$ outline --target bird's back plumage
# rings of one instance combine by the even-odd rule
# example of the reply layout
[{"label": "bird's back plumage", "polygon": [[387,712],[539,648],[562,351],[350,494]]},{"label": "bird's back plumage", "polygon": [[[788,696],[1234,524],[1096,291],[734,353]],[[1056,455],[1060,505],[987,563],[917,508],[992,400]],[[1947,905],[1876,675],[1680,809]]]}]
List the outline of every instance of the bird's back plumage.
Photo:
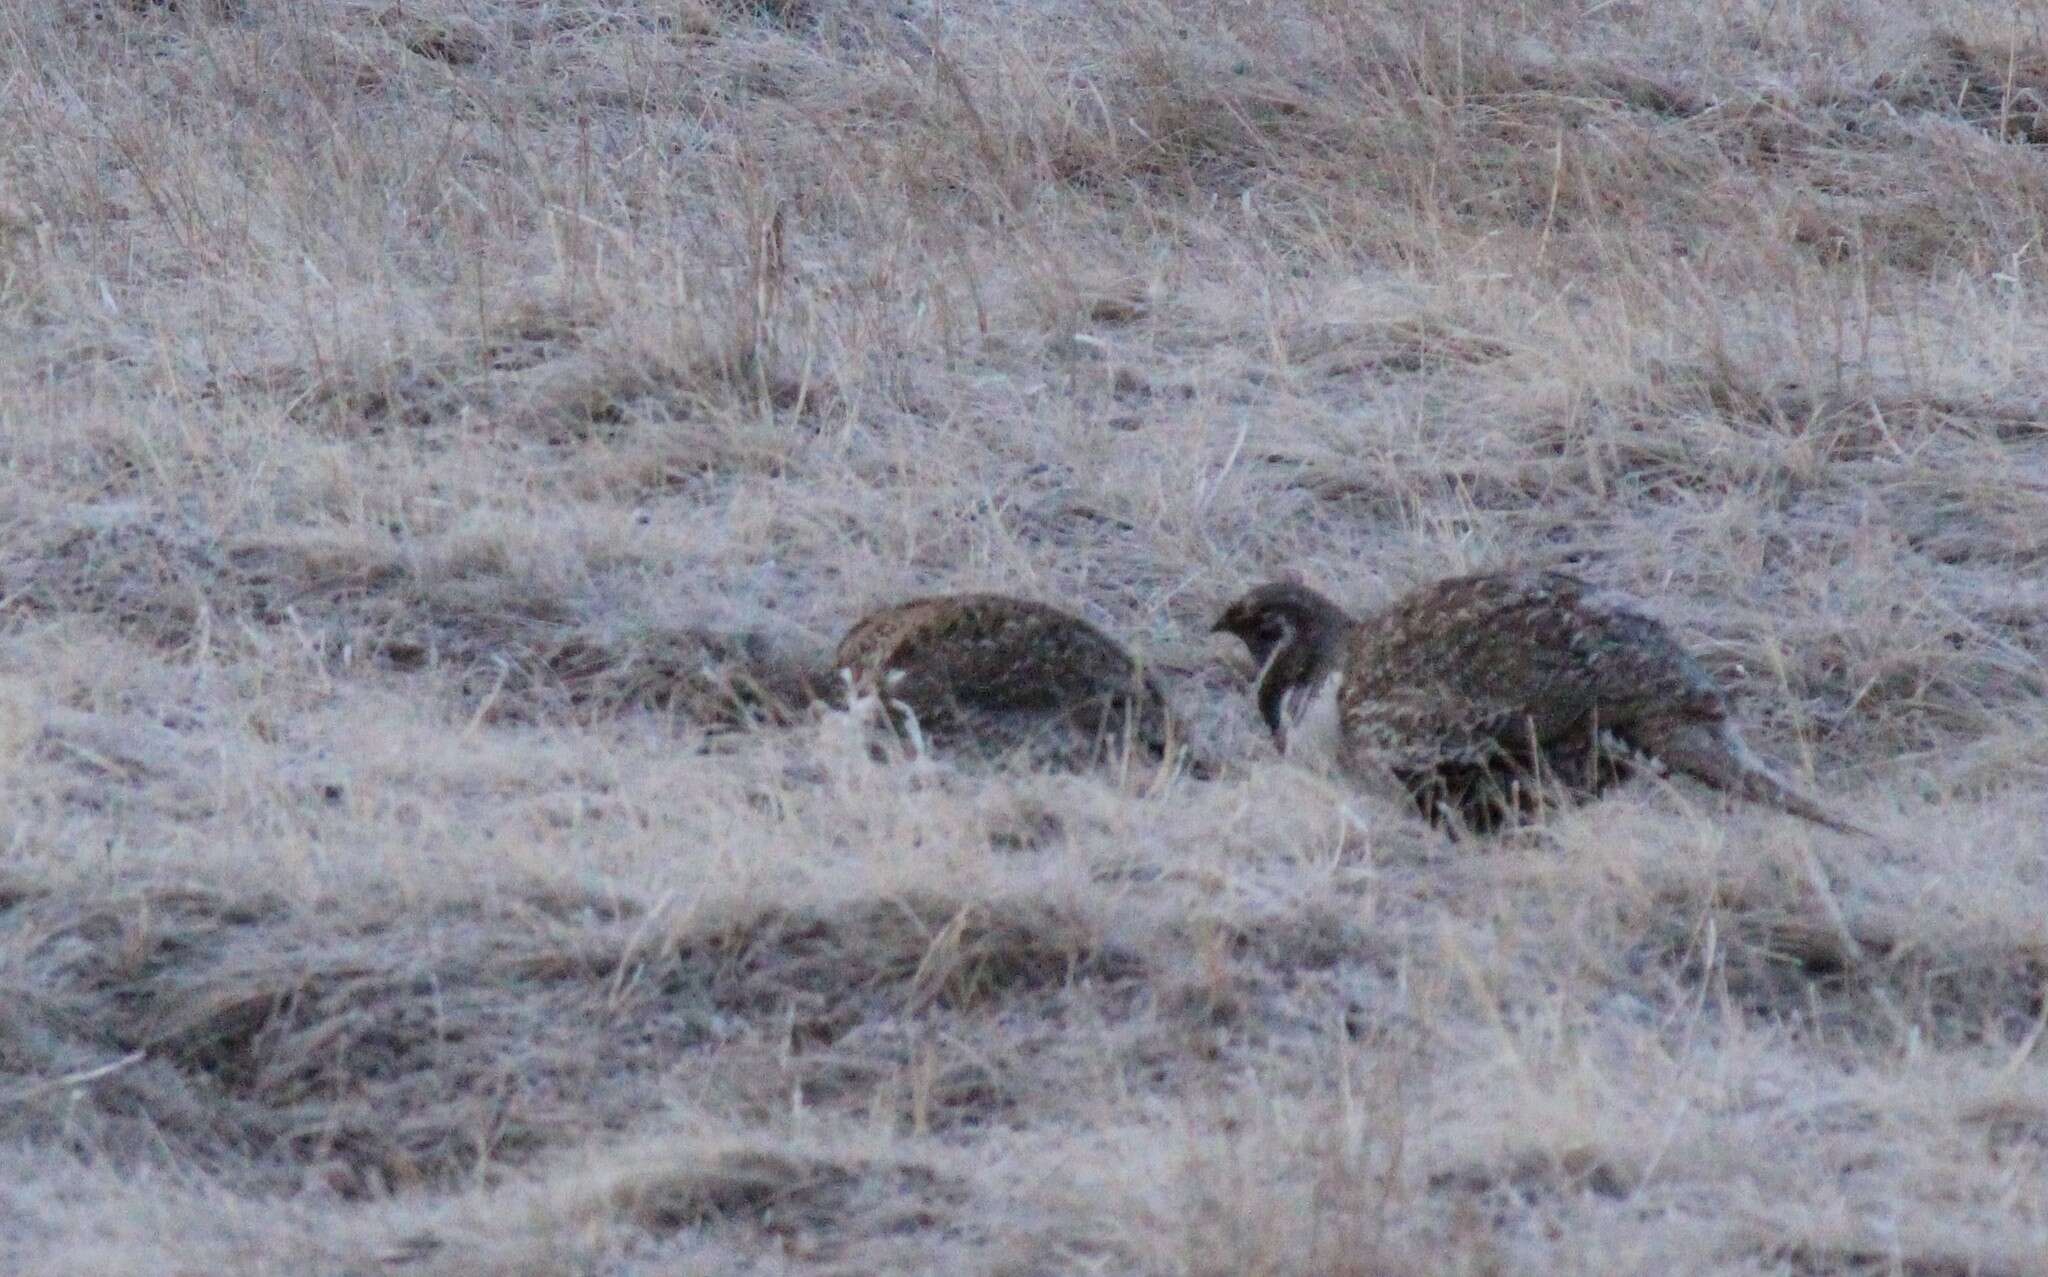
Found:
[{"label": "bird's back plumage", "polygon": [[1177,722],[1156,682],[1121,644],[1090,623],[1049,604],[1000,594],[976,593],[919,598],[871,613],[853,626],[840,644],[834,661],[856,688],[877,694],[900,728],[912,721],[929,744],[943,750],[995,754],[1023,751],[1039,761],[1070,763],[1110,758],[1128,740],[1151,759],[1163,758],[1181,737]]},{"label": "bird's back plumage", "polygon": [[[1706,783],[1837,829],[1855,830],[1776,776],[1741,740],[1722,690],[1665,626],[1624,595],[1600,589],[1563,572],[1527,571],[1455,577],[1423,586],[1347,626],[1342,636],[1337,704],[1340,765],[1359,778],[1392,772],[1432,820],[1451,818],[1483,831],[1555,798],[1571,801],[1593,796],[1639,769],[1669,766]],[[1255,637],[1256,619],[1241,617],[1223,628]],[[1285,663],[1276,656],[1265,663],[1271,672]],[[1324,637],[1322,664],[1333,642]]]},{"label": "bird's back plumage", "polygon": [[1575,797],[1596,794],[1639,765],[1634,754],[1686,723],[1718,725],[1727,720],[1727,701],[1712,679],[1661,624],[1626,599],[1559,572],[1529,572],[1455,577],[1418,589],[1357,623],[1349,636],[1339,708],[1344,747],[1351,755],[1387,766],[1425,798],[1457,809],[1471,824],[1496,824],[1509,808],[1542,801],[1547,786]]}]

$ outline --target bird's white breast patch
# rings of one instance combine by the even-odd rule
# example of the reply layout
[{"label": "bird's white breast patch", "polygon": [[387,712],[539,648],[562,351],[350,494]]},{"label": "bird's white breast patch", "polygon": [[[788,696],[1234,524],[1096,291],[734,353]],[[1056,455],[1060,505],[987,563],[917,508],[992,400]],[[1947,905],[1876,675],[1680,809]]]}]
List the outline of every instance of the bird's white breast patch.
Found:
[{"label": "bird's white breast patch", "polygon": [[1287,759],[1326,774],[1335,775],[1339,768],[1339,716],[1337,700],[1338,678],[1333,675],[1324,677],[1315,684],[1290,691],[1283,700],[1283,720],[1286,726],[1282,749]]}]

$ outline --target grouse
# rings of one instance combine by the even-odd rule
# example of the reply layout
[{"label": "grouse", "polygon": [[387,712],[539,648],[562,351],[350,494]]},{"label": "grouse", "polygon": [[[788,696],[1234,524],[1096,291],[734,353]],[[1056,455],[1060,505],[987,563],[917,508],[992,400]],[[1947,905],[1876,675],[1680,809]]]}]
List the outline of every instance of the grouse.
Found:
[{"label": "grouse", "polygon": [[1229,606],[1213,629],[1242,639],[1260,667],[1256,688],[1258,710],[1283,751],[1294,754],[1305,742],[1327,747],[1341,772],[1359,781],[1390,772],[1429,820],[1487,833],[1553,799],[1585,801],[1639,770],[1671,770],[1835,830],[1865,834],[1790,786],[1745,744],[1718,685],[1665,627],[1631,600],[1559,571],[1526,571],[1451,577],[1415,590],[1359,620],[1308,586],[1285,580],[1257,587]]},{"label": "grouse", "polygon": [[840,641],[833,663],[853,694],[877,696],[896,730],[917,735],[933,751],[984,757],[1020,756],[1040,765],[1078,767],[1118,762],[1130,748],[1132,756],[1159,763],[1174,755],[1187,738],[1155,679],[1124,647],[1087,621],[1045,603],[990,592],[918,598],[876,611],[859,620]]}]

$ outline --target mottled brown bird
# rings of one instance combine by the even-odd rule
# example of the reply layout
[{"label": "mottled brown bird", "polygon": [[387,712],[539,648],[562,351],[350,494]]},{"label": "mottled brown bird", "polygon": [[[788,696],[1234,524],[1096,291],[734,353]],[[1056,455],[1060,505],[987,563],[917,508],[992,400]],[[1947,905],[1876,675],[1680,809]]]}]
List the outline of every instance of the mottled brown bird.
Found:
[{"label": "mottled brown bird", "polygon": [[1357,779],[1371,779],[1376,769],[1393,774],[1433,823],[1449,818],[1482,833],[1553,798],[1584,800],[1643,768],[1681,772],[1713,787],[1840,831],[1865,833],[1793,789],[1747,746],[1730,716],[1726,695],[1662,624],[1626,597],[1559,572],[1531,571],[1454,577],[1414,590],[1379,612],[1355,621],[1329,599],[1296,582],[1276,582],[1256,588],[1228,607],[1214,628],[1242,639],[1261,666],[1256,692],[1260,713],[1285,751],[1320,723],[1341,770]]},{"label": "mottled brown bird", "polygon": [[1171,757],[1187,739],[1156,681],[1121,645],[1090,623],[1048,604],[999,594],[976,593],[919,598],[871,613],[855,624],[840,643],[833,663],[857,695],[876,695],[899,731],[915,730],[932,750],[988,756],[1021,756],[1041,765],[1082,766],[1117,763],[1127,755],[1155,763]]}]

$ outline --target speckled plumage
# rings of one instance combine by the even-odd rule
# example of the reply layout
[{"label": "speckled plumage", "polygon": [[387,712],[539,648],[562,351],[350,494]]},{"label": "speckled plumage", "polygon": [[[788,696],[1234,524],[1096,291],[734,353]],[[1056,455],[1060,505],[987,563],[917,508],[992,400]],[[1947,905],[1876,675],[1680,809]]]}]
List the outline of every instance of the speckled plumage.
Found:
[{"label": "speckled plumage", "polygon": [[877,693],[900,728],[907,708],[929,746],[942,751],[988,755],[1021,753],[1039,763],[1083,765],[1120,759],[1128,735],[1139,757],[1156,762],[1186,738],[1158,685],[1124,647],[1092,624],[1049,604],[998,594],[980,593],[919,598],[874,612],[858,621],[840,642],[834,664],[849,676],[856,690]]},{"label": "speckled plumage", "polygon": [[[1325,628],[1311,636],[1318,650],[1311,657],[1274,653],[1263,660],[1268,681],[1295,669],[1341,669],[1337,700],[1340,764],[1356,777],[1378,768],[1395,776],[1432,820],[1454,815],[1468,827],[1486,831],[1552,797],[1590,798],[1647,764],[1666,766],[1714,786],[1836,829],[1854,829],[1778,779],[1743,743],[1719,686],[1662,625],[1630,600],[1563,573],[1531,571],[1450,578],[1418,589],[1331,636]],[[1232,607],[1218,627],[1237,634],[1260,655],[1247,629],[1272,619],[1260,592],[1283,590],[1286,606],[1300,611],[1304,586],[1263,586]],[[1261,707],[1286,689],[1260,687]]]}]

